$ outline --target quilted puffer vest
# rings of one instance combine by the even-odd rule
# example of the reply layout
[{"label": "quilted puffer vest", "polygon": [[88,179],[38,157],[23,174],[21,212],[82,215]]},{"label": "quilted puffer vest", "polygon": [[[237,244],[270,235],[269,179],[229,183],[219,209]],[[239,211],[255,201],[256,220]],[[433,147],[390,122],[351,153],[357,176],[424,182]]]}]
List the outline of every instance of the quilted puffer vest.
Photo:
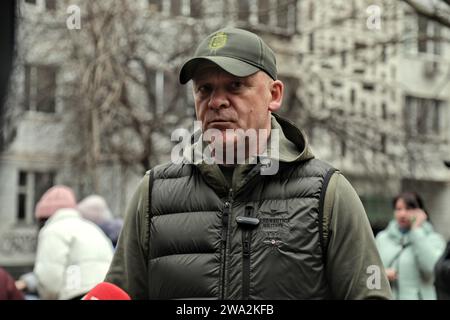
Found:
[{"label": "quilted puffer vest", "polygon": [[323,246],[321,235],[322,222],[320,209],[326,184],[334,169],[320,160],[313,159],[302,162],[280,163],[279,174],[272,176],[260,175],[257,165],[248,174],[246,183],[238,190],[229,190],[228,194],[217,194],[196,166],[189,164],[156,166],[150,173],[151,182],[148,274],[149,284],[149,298],[154,299],[194,298],[199,299],[322,299],[329,298],[330,294],[324,271]]}]

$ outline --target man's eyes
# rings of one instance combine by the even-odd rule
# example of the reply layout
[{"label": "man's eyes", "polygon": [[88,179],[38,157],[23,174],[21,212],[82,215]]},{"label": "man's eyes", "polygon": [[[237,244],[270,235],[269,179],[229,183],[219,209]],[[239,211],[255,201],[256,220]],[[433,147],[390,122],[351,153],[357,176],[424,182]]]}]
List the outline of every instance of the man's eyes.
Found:
[{"label": "man's eyes", "polygon": [[230,84],[230,88],[233,90],[237,90],[242,88],[243,84],[242,82],[238,81],[234,81]]},{"label": "man's eyes", "polygon": [[211,87],[207,85],[202,85],[198,86],[196,91],[199,93],[206,93],[211,91]]},{"label": "man's eyes", "polygon": [[[244,83],[241,81],[232,81],[226,85],[226,89],[231,92],[235,92],[240,90],[244,87]],[[208,94],[212,92],[215,88],[211,85],[207,84],[201,84],[196,87],[196,92],[200,94]]]}]

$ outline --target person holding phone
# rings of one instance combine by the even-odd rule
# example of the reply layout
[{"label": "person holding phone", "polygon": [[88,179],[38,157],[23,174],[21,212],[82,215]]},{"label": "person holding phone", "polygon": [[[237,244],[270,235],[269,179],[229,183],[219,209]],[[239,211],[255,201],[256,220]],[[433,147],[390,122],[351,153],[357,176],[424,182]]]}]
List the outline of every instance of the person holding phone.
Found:
[{"label": "person holding phone", "polygon": [[436,300],[436,293],[434,284],[434,266],[442,254],[445,247],[445,242],[442,236],[436,232],[430,222],[422,199],[418,194],[411,192],[404,192],[394,198],[393,202],[394,212],[394,218],[389,224],[387,228],[379,233],[376,238],[377,246],[392,288],[393,294],[396,299],[421,300]]}]

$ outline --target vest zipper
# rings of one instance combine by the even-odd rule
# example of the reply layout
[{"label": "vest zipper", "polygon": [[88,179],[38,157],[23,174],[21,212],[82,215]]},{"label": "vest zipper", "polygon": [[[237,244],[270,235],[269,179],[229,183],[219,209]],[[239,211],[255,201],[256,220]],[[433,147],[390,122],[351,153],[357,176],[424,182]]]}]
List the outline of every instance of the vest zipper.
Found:
[{"label": "vest zipper", "polygon": [[[243,228],[242,231],[242,252],[243,256],[242,265],[243,270],[242,271],[242,299],[247,300],[249,299],[250,292],[250,263],[251,241],[251,229]],[[250,217],[254,208],[248,205],[245,209],[245,216]]]},{"label": "vest zipper", "polygon": [[223,259],[221,275],[222,279],[221,296],[221,300],[225,299],[226,292],[225,291],[226,279],[225,281],[226,274],[225,270],[226,270],[227,243],[228,231],[229,217],[231,214],[233,191],[230,188],[227,201],[225,201],[223,210],[222,219],[222,231],[221,235],[222,245],[222,249]]}]

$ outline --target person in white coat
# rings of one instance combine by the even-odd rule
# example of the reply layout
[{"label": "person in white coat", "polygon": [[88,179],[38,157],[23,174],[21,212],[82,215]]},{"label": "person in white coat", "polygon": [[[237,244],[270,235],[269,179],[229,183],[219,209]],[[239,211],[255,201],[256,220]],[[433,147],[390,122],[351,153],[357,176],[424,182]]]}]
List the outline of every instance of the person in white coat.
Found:
[{"label": "person in white coat", "polygon": [[434,285],[434,268],[445,247],[445,242],[442,236],[435,231],[428,218],[422,199],[416,193],[406,192],[397,196],[393,202],[395,219],[391,221],[387,228],[379,233],[376,238],[376,243],[390,282],[394,298],[402,300],[436,300],[436,291]]},{"label": "person in white coat", "polygon": [[76,209],[76,202],[74,192],[68,187],[59,185],[51,188],[44,194],[36,206],[35,215],[38,221],[45,224],[39,232],[38,243],[34,272],[37,282],[38,293],[41,299],[58,299],[62,300],[79,299],[97,284],[103,281],[113,256],[113,247],[111,242],[97,225],[82,218],[80,214]]},{"label": "person in white coat", "polygon": [[114,247],[116,246],[123,224],[123,218],[113,217],[105,199],[99,195],[94,194],[86,197],[78,203],[77,209],[81,214],[83,218],[93,222],[101,228],[111,241]]}]

